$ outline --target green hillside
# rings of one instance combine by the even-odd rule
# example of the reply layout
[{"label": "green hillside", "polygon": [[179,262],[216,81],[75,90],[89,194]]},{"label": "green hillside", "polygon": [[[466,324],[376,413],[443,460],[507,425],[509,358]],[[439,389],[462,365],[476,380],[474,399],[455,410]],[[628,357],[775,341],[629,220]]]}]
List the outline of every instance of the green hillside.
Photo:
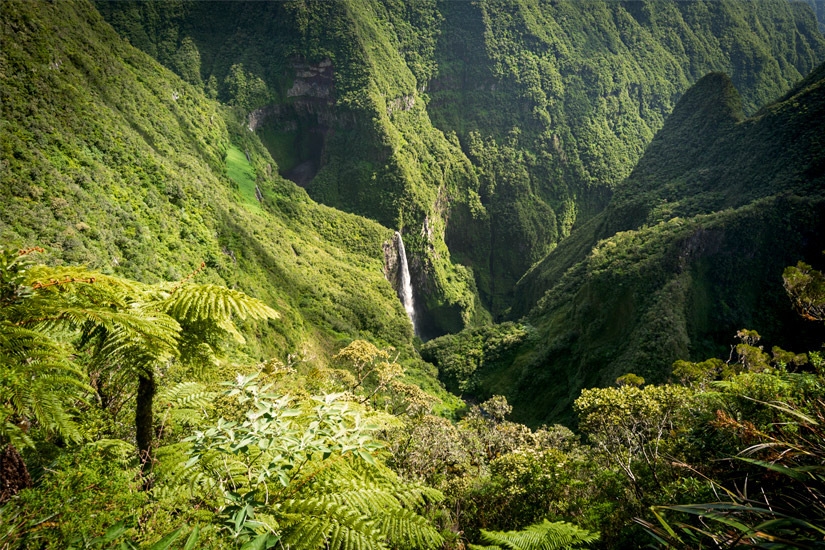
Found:
[{"label": "green hillside", "polygon": [[825,518],[825,50],[823,0],[302,0],[210,2],[194,0],[4,0],[0,13],[0,549],[452,550],[513,548],[674,549],[821,545]]},{"label": "green hillside", "polygon": [[[485,355],[464,372],[478,395],[507,394],[522,420],[534,423],[570,418],[569,405],[584,387],[609,385],[628,371],[654,382],[666,380],[674,360],[724,356],[735,332],[745,326],[759,332],[767,341],[812,348],[822,339],[821,330],[804,322],[793,312],[780,284],[784,267],[802,260],[821,266],[825,208],[822,125],[825,120],[825,66],[821,66],[789,93],[745,119],[738,94],[727,76],[714,72],[686,92],[628,179],[620,186],[607,209],[580,228],[522,278],[517,289],[524,305],[535,303],[524,320],[529,329],[496,353],[508,359]],[[442,364],[464,337],[458,334],[429,342],[423,353]]]},{"label": "green hillside", "polygon": [[[426,81],[426,68],[407,64],[401,48],[423,47],[422,55],[432,49],[407,26],[406,39],[422,43],[406,44],[391,30],[390,21],[407,25],[404,3],[356,2],[276,2],[186,3],[177,4],[101,2],[98,6],[115,27],[134,43],[185,75],[173,61],[184,42],[197,46],[200,78],[222,101],[236,106],[254,128],[276,160],[280,172],[305,186],[311,197],[330,206],[363,215],[402,232],[407,250],[414,254],[411,265],[425,333],[439,334],[490,320],[476,292],[473,271],[452,261],[443,236],[453,201],[478,203],[476,179],[470,164],[456,143],[431,126],[419,82]],[[421,20],[415,30],[437,23],[437,12],[423,3],[411,9]]]},{"label": "green hillside", "polygon": [[[788,170],[808,170],[795,159],[746,179],[720,143],[733,138],[709,133],[702,120],[728,121],[742,131],[755,123],[736,121],[809,71],[825,52],[812,10],[802,3],[672,2],[591,3],[561,2],[400,3],[368,2],[97,3],[103,14],[128,40],[179,74],[177,78],[120,40],[88,4],[61,7],[84,23],[51,39],[36,25],[55,30],[53,6],[9,4],[6,32],[17,45],[4,50],[4,144],[9,170],[4,171],[4,240],[22,245],[35,241],[49,246],[58,261],[81,263],[148,281],[183,277],[204,261],[208,268],[200,277],[244,289],[289,312],[289,321],[271,329],[279,336],[260,339],[260,357],[308,346],[326,352],[353,335],[409,346],[411,333],[393,292],[382,276],[381,245],[397,227],[405,237],[424,338],[486,323],[493,316],[531,314],[531,324],[545,328],[560,319],[546,294],[573,275],[598,241],[625,231],[745,206],[784,190],[806,196],[816,184],[800,190]],[[627,181],[620,185],[687,86],[710,70],[724,70],[732,80],[714,101],[704,97],[708,82],[694,89],[681,121],[677,111]],[[583,354],[581,384],[610,379],[618,368],[616,348],[603,358],[595,348]],[[771,159],[785,158],[784,122],[759,125],[753,140]],[[713,348],[723,331],[704,319],[676,355]],[[523,363],[548,364],[547,351],[544,358],[520,357],[495,386],[511,393]],[[615,334],[626,345],[645,320],[635,317]],[[314,204],[310,198],[380,221],[385,227]],[[729,319],[760,315],[753,305],[738,305]],[[737,150],[741,164],[751,159],[751,143]],[[815,150],[815,136],[793,148]],[[662,374],[660,366],[645,365],[642,370]],[[701,110],[717,103],[722,113]]]},{"label": "green hillside", "polygon": [[305,192],[277,174],[276,165],[258,139],[235,122],[234,115],[140,51],[126,44],[87,2],[5,2],[2,8],[2,117],[0,129],[2,148],[0,238],[5,246],[44,246],[52,263],[81,264],[100,271],[149,282],[181,280],[205,262],[195,280],[235,287],[263,300],[282,313],[280,321],[261,328],[258,337],[247,350],[257,361],[299,352],[324,364],[332,353],[355,337],[405,348],[405,356],[412,357],[412,329],[399,300],[383,274],[382,244],[392,237],[392,231],[372,221],[314,203]]},{"label": "green hillside", "polygon": [[444,2],[445,21],[437,52],[438,70],[428,92],[432,99],[428,109],[437,128],[455,131],[480,174],[482,202],[489,211],[488,226],[451,224],[447,243],[482,266],[489,255],[490,285],[479,285],[497,315],[509,308],[513,285],[529,267],[568,235],[572,227],[584,223],[607,205],[612,191],[628,174],[682,93],[709,71],[726,71],[744,96],[745,109],[749,112],[779,95],[823,59],[823,39],[806,7],[785,2],[544,2],[528,1]]},{"label": "green hillside", "polygon": [[303,184],[314,199],[402,230],[412,261],[413,276],[428,335],[484,323],[487,311],[500,318],[511,305],[513,287],[525,271],[572,231],[606,206],[616,185],[626,177],[683,91],[709,71],[726,71],[743,94],[748,113],[785,91],[825,57],[825,41],[808,6],[781,0],[761,2],[541,2],[526,0],[500,2],[406,2],[367,0],[331,2],[133,3],[99,2],[105,17],[133,43],[225,101],[242,107],[285,175]]}]

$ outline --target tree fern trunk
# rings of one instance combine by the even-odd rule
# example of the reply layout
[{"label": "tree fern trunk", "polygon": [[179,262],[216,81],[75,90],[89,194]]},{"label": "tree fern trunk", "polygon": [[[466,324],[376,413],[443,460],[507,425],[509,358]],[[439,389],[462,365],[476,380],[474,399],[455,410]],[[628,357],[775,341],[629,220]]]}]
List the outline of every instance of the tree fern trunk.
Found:
[{"label": "tree fern trunk", "polygon": [[0,453],[0,504],[7,502],[22,489],[32,487],[32,481],[28,471],[26,465],[18,451],[10,442]]},{"label": "tree fern trunk", "polygon": [[151,449],[153,437],[153,413],[152,409],[153,401],[156,389],[153,373],[149,372],[139,376],[139,380],[136,401],[136,435],[137,445],[142,466],[141,467],[144,472],[150,471],[152,462]]}]

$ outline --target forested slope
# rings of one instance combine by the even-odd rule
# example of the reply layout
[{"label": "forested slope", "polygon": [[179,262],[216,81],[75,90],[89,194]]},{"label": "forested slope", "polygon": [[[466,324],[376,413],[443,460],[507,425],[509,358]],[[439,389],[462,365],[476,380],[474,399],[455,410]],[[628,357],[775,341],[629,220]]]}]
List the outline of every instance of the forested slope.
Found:
[{"label": "forested slope", "polygon": [[[455,140],[449,140],[430,124],[421,87],[432,75],[432,34],[437,33],[438,15],[434,5],[417,4],[409,8],[418,20],[407,21],[405,3],[335,2],[130,3],[98,3],[104,15],[130,40],[175,68],[176,54],[188,45],[195,48],[197,63],[188,65],[222,101],[236,106],[272,153],[281,173],[304,185],[311,197],[329,205],[366,216],[403,232],[407,250],[412,253],[411,266],[425,332],[439,334],[490,319],[477,295],[472,271],[452,262],[443,238],[450,205],[455,201],[478,204],[476,176]],[[420,52],[420,63],[406,63],[404,50]]]},{"label": "forested slope", "polygon": [[[578,288],[585,260],[597,242],[627,229],[657,234],[657,224],[704,215],[745,219],[755,199],[770,200],[779,190],[802,194],[787,166],[803,166],[785,155],[784,121],[759,125],[767,110],[740,124],[739,118],[781,93],[824,58],[825,44],[809,5],[799,2],[459,2],[352,1],[336,2],[128,3],[8,4],[4,32],[15,46],[4,49],[4,191],[3,239],[17,243],[45,242],[62,261],[87,263],[145,280],[182,278],[204,260],[209,268],[201,277],[236,285],[291,313],[260,353],[322,343],[359,334],[395,343],[410,343],[410,330],[392,290],[382,279],[380,251],[392,228],[402,230],[406,243],[425,337],[485,324],[491,316],[516,318],[531,311],[541,352],[533,344],[493,386],[511,394],[517,386],[544,367],[556,351],[581,341],[571,390],[615,375],[620,348],[647,334],[646,306],[601,307],[598,295],[587,328],[607,338],[603,351],[568,331],[545,337],[552,323],[568,323],[550,298],[561,283]],[[755,125],[763,152],[776,162],[772,171],[746,169],[728,161],[731,133],[708,134],[696,120],[674,118],[625,185],[621,184],[688,85],[712,70],[727,72],[743,99],[725,115],[737,130]],[[703,316],[678,343],[678,354],[715,347],[723,331]],[[117,38],[94,7],[129,41],[175,71],[180,79]],[[762,315],[753,301],[736,304],[725,319]],[[726,100],[703,100],[709,81],[698,88],[687,114]],[[385,226],[316,205],[308,197],[376,220]],[[662,374],[662,369],[631,358],[626,368]],[[597,330],[621,311],[622,329]],[[754,156],[743,147],[733,159],[743,164]],[[779,253],[756,266],[786,262]],[[814,138],[801,145],[815,151]]]},{"label": "forested slope", "polygon": [[[757,331],[770,343],[815,347],[821,339],[821,331],[796,317],[782,289],[782,270],[800,260],[821,265],[825,230],[825,157],[821,130],[825,121],[825,67],[819,67],[788,94],[745,119],[738,93],[727,76],[716,72],[703,78],[684,95],[608,208],[574,233],[521,280],[519,290],[524,305],[539,300],[526,317],[527,330],[504,325],[492,332],[504,343],[467,367],[466,361],[449,367],[478,394],[503,393],[512,399],[521,418],[532,423],[568,417],[568,407],[582,388],[608,384],[630,371],[652,382],[666,380],[673,360],[724,355],[737,330],[746,327]],[[424,355],[445,365],[454,348],[468,345],[466,336],[446,336],[427,345]]]},{"label": "forested slope", "polygon": [[258,361],[297,352],[322,362],[355,336],[411,349],[411,324],[383,272],[382,244],[393,236],[391,231],[370,220],[316,204],[300,188],[279,176],[265,147],[202,91],[165,69],[146,54],[126,44],[87,1],[70,2],[4,2],[2,6],[1,101],[0,139],[2,143],[0,238],[5,246],[45,246],[53,263],[84,264],[95,269],[148,282],[181,280],[204,263],[195,280],[235,287],[262,299],[282,313],[282,318],[263,328],[248,350]]},{"label": "forested slope", "polygon": [[484,323],[486,309],[499,318],[510,306],[514,285],[527,269],[579,225],[606,207],[615,186],[625,178],[683,91],[711,70],[728,72],[744,97],[747,113],[785,91],[825,57],[825,44],[809,5],[784,1],[746,2],[727,1],[539,2],[535,1],[415,2],[367,0],[334,2],[99,3],[106,18],[135,44],[219,98],[253,114],[250,122],[274,156],[282,173],[306,186],[312,198],[401,229],[413,258],[412,269],[428,335]]},{"label": "forested slope", "polygon": [[449,225],[448,244],[490,271],[490,286],[480,285],[481,291],[489,293],[494,313],[502,313],[510,304],[512,287],[525,271],[571,231],[605,207],[613,190],[627,175],[686,88],[710,71],[726,71],[743,95],[748,113],[780,94],[823,59],[823,40],[807,7],[786,2],[543,2],[527,1],[443,3],[445,21],[437,52],[438,71],[430,87],[431,102],[428,109],[437,127],[456,131],[479,172],[482,201],[489,214],[484,226],[468,222]]}]

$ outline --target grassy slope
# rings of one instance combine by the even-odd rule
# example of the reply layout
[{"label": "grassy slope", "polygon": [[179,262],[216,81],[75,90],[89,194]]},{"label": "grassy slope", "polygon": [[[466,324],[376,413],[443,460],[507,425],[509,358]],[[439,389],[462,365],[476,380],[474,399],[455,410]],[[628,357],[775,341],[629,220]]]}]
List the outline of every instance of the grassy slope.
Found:
[{"label": "grassy slope", "polygon": [[[725,75],[711,74],[689,90],[607,210],[577,231],[522,280],[523,291],[539,292],[540,299],[526,320],[531,327],[526,337],[512,343],[507,352],[514,359],[503,362],[489,361],[490,369],[477,375],[478,394],[504,393],[512,398],[521,419],[531,423],[570,418],[569,404],[584,386],[609,385],[619,376],[632,371],[652,382],[664,380],[674,359],[726,356],[736,330],[746,327],[762,333],[767,345],[813,350],[822,340],[821,328],[804,322],[793,313],[782,289],[781,270],[802,259],[821,265],[821,246],[825,232],[825,160],[821,129],[825,120],[825,66],[821,66],[784,98],[743,119],[738,95]],[[429,346],[448,349],[456,344],[448,337]]]},{"label": "grassy slope", "polygon": [[[352,338],[363,337],[402,348],[413,358],[411,327],[395,294],[383,275],[382,242],[392,236],[391,231],[369,220],[314,203],[303,190],[275,175],[274,163],[256,137],[225,118],[218,105],[145,54],[124,43],[89,2],[4,2],[0,59],[2,106],[0,141],[2,148],[0,238],[4,246],[42,245],[48,249],[51,262],[84,263],[96,269],[146,281],[181,279],[204,260],[207,267],[197,279],[236,287],[271,304],[283,314],[281,320],[259,328],[247,352],[256,360],[304,350],[321,362]],[[256,183],[263,192],[262,205],[253,197]],[[421,381],[438,391],[425,373]]]}]

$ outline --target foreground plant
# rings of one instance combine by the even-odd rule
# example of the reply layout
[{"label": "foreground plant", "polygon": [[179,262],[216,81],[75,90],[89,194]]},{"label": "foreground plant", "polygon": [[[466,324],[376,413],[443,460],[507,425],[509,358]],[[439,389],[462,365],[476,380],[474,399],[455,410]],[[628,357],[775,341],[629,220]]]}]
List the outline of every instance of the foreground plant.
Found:
[{"label": "foreground plant", "polygon": [[144,462],[150,462],[149,454],[154,436],[152,406],[156,391],[155,374],[162,366],[173,360],[201,367],[213,363],[222,341],[229,336],[242,343],[243,339],[234,324],[236,320],[277,318],[279,314],[263,303],[240,292],[213,285],[199,285],[187,283],[148,285],[87,270],[82,267],[50,267],[31,264],[29,254],[42,249],[27,249],[20,251],[0,250],[0,363],[3,367],[0,383],[0,441],[21,445],[33,444],[26,434],[28,426],[35,422],[67,439],[76,440],[79,436],[69,413],[69,406],[95,390],[100,394],[102,389],[89,387],[75,357],[84,352],[91,370],[116,372],[128,381],[137,381],[135,426],[137,446]]},{"label": "foreground plant", "polygon": [[562,550],[582,548],[599,539],[599,533],[588,531],[566,522],[550,522],[546,519],[539,523],[528,527],[520,531],[510,531],[506,532],[481,530],[482,537],[490,546],[470,545],[471,550]]},{"label": "foreground plant", "polygon": [[240,544],[248,544],[256,548],[270,548],[278,544],[307,549],[324,548],[334,549],[435,548],[443,542],[437,531],[417,510],[442,498],[440,492],[415,484],[403,483],[390,470],[376,462],[371,453],[381,447],[369,434],[373,430],[350,405],[340,400],[341,394],[312,398],[312,403],[297,403],[293,399],[269,393],[270,388],[257,383],[257,374],[240,377],[226,393],[246,409],[238,420],[219,419],[214,425],[186,439],[192,444],[187,462],[177,478],[188,481],[192,497],[213,504],[229,535]]},{"label": "foreground plant", "polygon": [[[658,506],[651,508],[659,524],[637,519],[665,547],[686,549],[712,545],[717,548],[819,548],[825,538],[825,402],[821,398],[808,403],[808,411],[802,412],[801,406],[778,403],[760,403],[794,418],[769,431],[756,428],[752,423],[723,416],[719,420],[720,428],[736,431],[760,442],[743,449],[734,459],[740,464],[737,468],[745,472],[744,480],[732,485],[710,482],[721,498],[718,502],[686,505]],[[678,520],[668,519],[668,512],[685,514],[692,519]]]}]

